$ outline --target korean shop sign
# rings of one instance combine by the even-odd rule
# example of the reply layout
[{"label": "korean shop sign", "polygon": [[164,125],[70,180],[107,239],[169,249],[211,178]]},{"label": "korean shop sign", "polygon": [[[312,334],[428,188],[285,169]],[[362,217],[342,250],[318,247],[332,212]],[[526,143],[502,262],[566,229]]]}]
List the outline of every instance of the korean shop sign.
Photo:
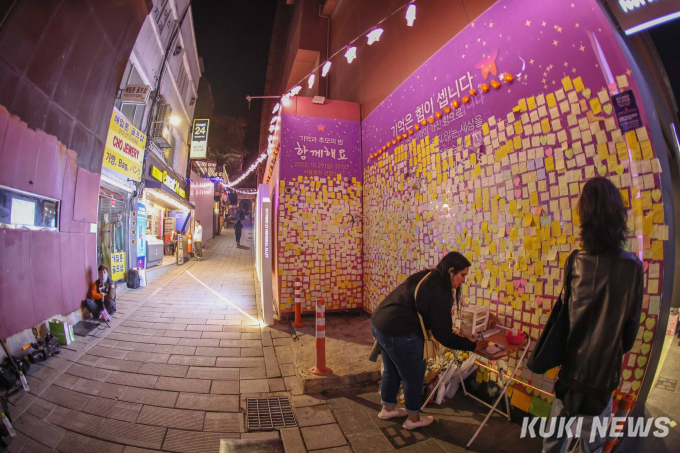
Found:
[{"label": "korean shop sign", "polygon": [[125,103],[131,103],[146,104],[148,100],[151,89],[151,87],[147,85],[127,85],[123,91],[121,98],[121,101]]},{"label": "korean shop sign", "polygon": [[157,167],[153,166],[151,168],[151,175],[156,179],[165,185],[176,193],[182,198],[186,198],[185,190],[181,187],[180,183],[167,173],[167,171],[160,171]]},{"label": "korean shop sign", "polygon": [[146,141],[146,136],[129,122],[120,111],[114,108],[108,132],[103,162],[103,166],[112,170],[135,181],[141,181],[142,173],[142,167],[144,152]]},{"label": "korean shop sign", "polygon": [[209,122],[209,119],[196,119],[193,123],[192,140],[191,144],[190,159],[205,159],[207,155],[207,146]]},{"label": "korean shop sign", "polygon": [[114,281],[122,280],[125,276],[125,252],[119,252],[111,254],[111,272],[112,274],[111,279]]}]

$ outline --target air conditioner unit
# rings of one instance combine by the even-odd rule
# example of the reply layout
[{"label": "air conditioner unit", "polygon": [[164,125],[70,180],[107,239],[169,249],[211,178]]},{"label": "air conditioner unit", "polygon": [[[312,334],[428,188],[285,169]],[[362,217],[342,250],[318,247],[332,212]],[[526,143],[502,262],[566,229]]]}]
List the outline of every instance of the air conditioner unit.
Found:
[{"label": "air conditioner unit", "polygon": [[149,137],[156,147],[160,149],[167,149],[171,147],[171,126],[169,122],[170,117],[172,114],[172,107],[168,104],[162,104],[159,108],[155,121],[152,123]]}]

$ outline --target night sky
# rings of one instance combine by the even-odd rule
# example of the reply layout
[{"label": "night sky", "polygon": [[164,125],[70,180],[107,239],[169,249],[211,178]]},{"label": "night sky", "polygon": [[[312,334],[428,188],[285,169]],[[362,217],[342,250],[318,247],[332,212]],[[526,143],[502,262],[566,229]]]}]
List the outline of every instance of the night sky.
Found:
[{"label": "night sky", "polygon": [[250,153],[244,160],[244,169],[259,155],[259,136],[262,101],[253,101],[249,111],[246,95],[257,96],[263,94],[270,43],[276,7],[276,0],[200,0],[192,3],[196,39],[199,56],[203,57],[207,79],[211,84],[215,107],[214,115],[233,115],[244,117],[249,121],[245,144]]}]

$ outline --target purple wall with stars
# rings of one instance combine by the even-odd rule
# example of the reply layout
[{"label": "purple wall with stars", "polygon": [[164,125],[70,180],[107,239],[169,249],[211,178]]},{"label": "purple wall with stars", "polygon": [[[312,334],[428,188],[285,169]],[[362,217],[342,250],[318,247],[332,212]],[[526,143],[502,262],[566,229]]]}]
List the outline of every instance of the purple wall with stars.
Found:
[{"label": "purple wall with stars", "polygon": [[[558,89],[561,85],[560,80],[567,75],[573,78],[581,76],[585,85],[597,91],[615,81],[615,76],[627,72],[628,65],[609,24],[595,0],[546,0],[539,3],[527,0],[500,0],[434,54],[362,122],[363,163],[370,165],[370,156],[399,134],[407,133],[418,121],[432,117],[455,99],[461,103],[461,107],[432,124],[423,127],[412,136],[417,139],[430,135],[440,135],[442,145],[450,146],[455,140],[481,128],[481,124],[495,112],[512,110],[519,98]],[[491,79],[499,80],[506,71],[516,76],[512,83],[484,93],[478,87],[483,83],[490,84]],[[466,105],[461,100],[472,86],[480,93]],[[632,83],[635,94],[639,97],[637,87]]]},{"label": "purple wall with stars", "polygon": [[[644,261],[645,289],[639,333],[632,351],[624,357],[619,395],[638,392],[649,363],[653,337],[665,333],[665,325],[658,326],[664,276],[664,241],[668,241],[672,200],[662,194],[661,163],[664,143],[655,142],[639,88],[617,36],[596,0],[500,0],[441,48],[362,121],[362,157],[364,176],[364,308],[371,312],[384,297],[412,273],[435,266],[448,251],[461,251],[473,262],[464,290],[465,302],[486,306],[498,316],[501,324],[527,332],[535,343],[542,331],[562,285],[564,262],[570,251],[579,248],[580,234],[577,205],[585,181],[599,175],[609,178],[619,189],[629,210],[629,235],[626,247]],[[555,374],[537,375],[521,367],[517,376],[525,385],[514,383],[513,405],[541,417],[549,413]],[[610,96],[630,90],[636,99],[642,127],[629,131],[621,127]],[[516,355],[508,358],[510,371],[518,365]],[[484,93],[481,84],[501,83]],[[511,82],[501,79],[506,72],[513,76]]]}]

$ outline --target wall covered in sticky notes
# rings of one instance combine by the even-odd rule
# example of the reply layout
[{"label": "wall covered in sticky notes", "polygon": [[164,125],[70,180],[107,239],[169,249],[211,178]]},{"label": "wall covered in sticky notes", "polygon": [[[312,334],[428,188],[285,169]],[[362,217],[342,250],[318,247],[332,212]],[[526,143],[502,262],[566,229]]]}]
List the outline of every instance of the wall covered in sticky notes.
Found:
[{"label": "wall covered in sticky notes", "polygon": [[278,253],[275,262],[275,272],[278,278],[275,286],[280,312],[293,312],[295,302],[294,285],[296,277],[302,279],[302,311],[315,311],[318,297],[325,299],[327,310],[362,308],[362,178],[359,122],[289,114],[283,113],[281,123],[281,159],[278,177],[272,182],[277,185],[274,195],[278,201],[276,219],[276,246]]},{"label": "wall covered in sticky notes", "polygon": [[[663,277],[663,241],[669,239],[660,188],[661,168],[648,133],[648,121],[641,102],[636,103],[642,126],[633,130],[623,127],[612,106],[611,96],[626,89],[640,100],[640,93],[615,36],[595,0],[548,1],[500,0],[436,53],[361,123],[364,165],[364,306],[370,311],[413,272],[434,267],[447,252],[458,251],[466,255],[473,264],[463,291],[466,302],[490,307],[504,326],[521,329],[537,340],[562,287],[564,263],[572,250],[579,248],[578,198],[586,181],[596,176],[607,177],[619,188],[629,211],[630,234],[626,247],[643,259],[646,273],[644,306],[638,338],[633,349],[625,358],[620,394],[639,390],[656,328]],[[532,397],[551,404],[555,373],[539,376],[522,367],[517,374],[513,404],[543,412],[547,409]],[[511,355],[505,369],[522,365]]]}]

